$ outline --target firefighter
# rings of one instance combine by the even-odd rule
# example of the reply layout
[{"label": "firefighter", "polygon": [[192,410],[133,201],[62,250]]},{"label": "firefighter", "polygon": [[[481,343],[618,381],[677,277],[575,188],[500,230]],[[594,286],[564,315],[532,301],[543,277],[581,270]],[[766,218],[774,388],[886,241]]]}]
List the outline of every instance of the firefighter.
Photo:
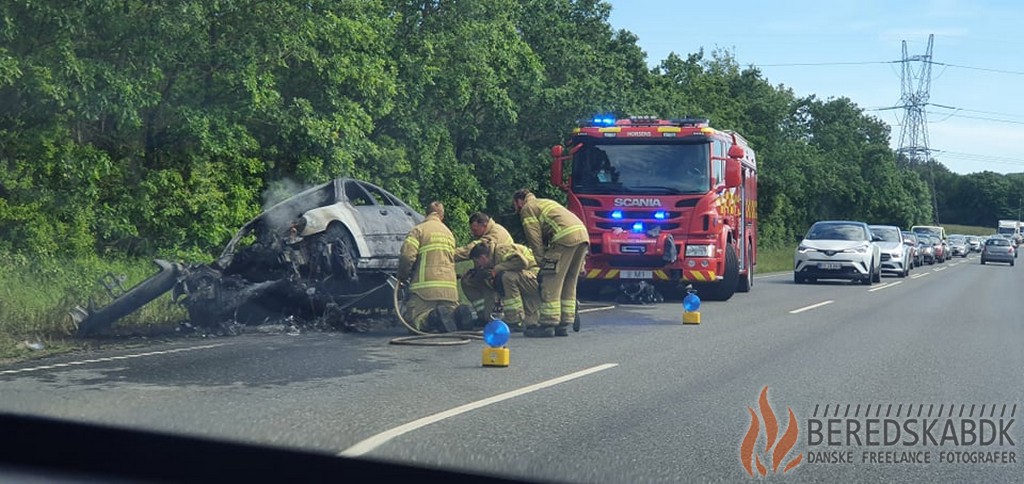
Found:
[{"label": "firefighter", "polygon": [[525,337],[568,336],[568,329],[573,323],[576,313],[576,288],[579,275],[582,270],[589,245],[588,234],[584,225],[578,217],[554,200],[540,199],[525,188],[514,193],[513,200],[516,212],[520,214],[527,242],[540,266],[540,276],[541,303],[539,325],[526,328]]},{"label": "firefighter", "polygon": [[459,302],[456,281],[456,275],[454,259],[455,241],[453,234],[443,222],[444,216],[443,203],[435,201],[428,206],[425,220],[411,229],[402,246],[397,276],[402,284],[407,286],[409,293],[404,312],[406,321],[418,330],[452,331],[456,329],[454,314]]},{"label": "firefighter", "polygon": [[[495,309],[495,301],[497,294],[493,287],[489,286],[489,273],[473,268],[466,271],[461,278],[461,286],[466,297],[477,314],[476,318],[477,324],[482,325],[488,322]],[[475,239],[468,244],[455,250],[454,262],[459,262],[471,259],[470,252],[478,244],[485,243],[494,246],[512,244],[514,241],[507,230],[484,213],[476,212],[470,216],[470,230]]]},{"label": "firefighter", "polygon": [[487,274],[492,285],[502,297],[504,320],[513,331],[522,331],[526,326],[531,327],[538,325],[539,320],[540,295],[537,277],[539,268],[530,249],[520,244],[493,245],[481,243],[471,249],[470,256],[478,269]]}]

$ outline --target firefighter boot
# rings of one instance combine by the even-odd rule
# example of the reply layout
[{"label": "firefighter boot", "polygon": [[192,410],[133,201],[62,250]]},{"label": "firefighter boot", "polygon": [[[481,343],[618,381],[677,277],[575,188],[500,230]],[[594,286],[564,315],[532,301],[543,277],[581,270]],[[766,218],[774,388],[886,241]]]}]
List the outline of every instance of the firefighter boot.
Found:
[{"label": "firefighter boot", "polygon": [[524,337],[537,338],[549,338],[555,336],[555,326],[534,325],[526,328],[524,332]]}]

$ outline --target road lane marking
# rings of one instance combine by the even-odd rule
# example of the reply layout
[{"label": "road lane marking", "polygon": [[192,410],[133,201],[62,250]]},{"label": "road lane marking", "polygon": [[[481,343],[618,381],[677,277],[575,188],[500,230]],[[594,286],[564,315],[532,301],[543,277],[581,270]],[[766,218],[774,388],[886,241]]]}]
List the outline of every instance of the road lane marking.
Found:
[{"label": "road lane marking", "polygon": [[925,272],[926,273],[922,273],[914,275],[911,276],[911,279],[915,279],[929,275],[929,273]]},{"label": "road lane marking", "polygon": [[615,304],[610,306],[605,306],[592,308],[582,309],[578,310],[578,313],[583,313],[596,311],[600,311],[614,309],[616,308]]},{"label": "road lane marking", "polygon": [[377,434],[361,441],[338,454],[342,457],[357,457],[365,455],[380,446],[395,438],[423,427],[473,410],[526,394],[618,366],[618,363],[607,363],[525,387],[473,402],[425,417]]},{"label": "road lane marking", "polygon": [[940,267],[942,268],[937,268],[933,269],[933,272],[937,272],[942,271],[946,269],[946,267]]},{"label": "road lane marking", "polygon": [[790,314],[796,314],[813,309],[824,306],[830,304],[834,302],[834,300],[828,300],[823,302],[822,302],[801,308],[789,311]]},{"label": "road lane marking", "polygon": [[889,283],[869,290],[868,292],[872,292],[877,291],[888,288],[890,288],[897,285],[902,284],[902,281],[897,281],[895,282]]},{"label": "road lane marking", "polygon": [[167,350],[117,356],[75,361],[27,368],[0,371],[0,375],[7,375],[37,371],[77,366],[94,363],[109,362],[142,357],[170,354],[224,346],[227,343],[218,343],[209,345],[197,346]]}]

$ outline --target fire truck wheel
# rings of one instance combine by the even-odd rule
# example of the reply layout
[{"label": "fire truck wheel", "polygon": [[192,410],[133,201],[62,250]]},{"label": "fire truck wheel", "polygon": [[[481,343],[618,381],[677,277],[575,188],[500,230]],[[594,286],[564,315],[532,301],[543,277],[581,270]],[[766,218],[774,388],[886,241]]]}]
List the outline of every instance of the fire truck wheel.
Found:
[{"label": "fire truck wheel", "polygon": [[744,260],[747,261],[747,274],[739,280],[738,284],[737,291],[743,293],[751,292],[750,291],[754,285],[754,272],[753,268],[750,264],[751,256],[752,252],[751,247],[748,243],[745,253]]},{"label": "fire truck wheel", "polygon": [[722,280],[716,283],[706,284],[702,284],[703,287],[698,289],[698,292],[706,295],[706,299],[714,301],[725,301],[731,298],[736,291],[739,282],[738,263],[738,259],[733,245],[726,245],[726,255],[725,272]]}]

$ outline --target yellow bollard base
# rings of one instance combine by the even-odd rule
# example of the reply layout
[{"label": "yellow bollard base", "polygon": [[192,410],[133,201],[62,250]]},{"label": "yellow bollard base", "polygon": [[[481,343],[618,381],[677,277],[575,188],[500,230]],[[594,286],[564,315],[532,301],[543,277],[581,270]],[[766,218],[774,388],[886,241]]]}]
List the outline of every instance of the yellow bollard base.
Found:
[{"label": "yellow bollard base", "polygon": [[482,360],[482,366],[487,367],[508,367],[510,362],[510,353],[508,347],[496,348],[487,347],[483,349]]},{"label": "yellow bollard base", "polygon": [[695,311],[691,312],[684,312],[682,318],[683,324],[700,324],[700,319],[701,319],[699,311]]}]

